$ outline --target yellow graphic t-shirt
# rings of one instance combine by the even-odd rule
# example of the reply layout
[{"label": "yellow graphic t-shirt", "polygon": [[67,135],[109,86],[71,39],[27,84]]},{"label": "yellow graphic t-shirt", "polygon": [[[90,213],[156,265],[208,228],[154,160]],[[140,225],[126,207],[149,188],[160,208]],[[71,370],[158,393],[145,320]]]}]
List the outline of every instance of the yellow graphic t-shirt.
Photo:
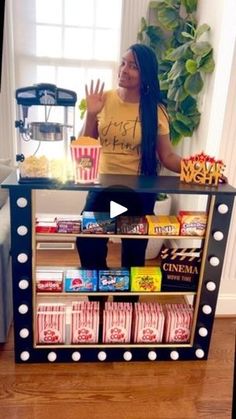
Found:
[{"label": "yellow graphic t-shirt", "polygon": [[[137,175],[139,172],[141,137],[141,129],[139,117],[139,103],[130,103],[122,101],[115,90],[105,92],[105,104],[101,112],[98,116],[98,126],[99,136],[102,148],[99,171],[102,174],[124,174]],[[164,135],[169,133],[169,125],[167,117],[163,109],[158,106],[158,135]]]}]

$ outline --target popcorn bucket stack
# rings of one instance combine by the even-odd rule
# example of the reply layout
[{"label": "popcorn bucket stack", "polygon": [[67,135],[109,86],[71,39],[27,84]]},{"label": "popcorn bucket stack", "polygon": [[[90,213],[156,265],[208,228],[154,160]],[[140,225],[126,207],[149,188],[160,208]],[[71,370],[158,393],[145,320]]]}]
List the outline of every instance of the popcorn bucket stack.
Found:
[{"label": "popcorn bucket stack", "polygon": [[71,147],[71,152],[73,167],[74,179],[75,183],[80,183],[84,184],[89,183],[98,183],[98,172],[101,149],[101,146],[98,140],[88,137],[81,137],[73,142],[72,140]]}]

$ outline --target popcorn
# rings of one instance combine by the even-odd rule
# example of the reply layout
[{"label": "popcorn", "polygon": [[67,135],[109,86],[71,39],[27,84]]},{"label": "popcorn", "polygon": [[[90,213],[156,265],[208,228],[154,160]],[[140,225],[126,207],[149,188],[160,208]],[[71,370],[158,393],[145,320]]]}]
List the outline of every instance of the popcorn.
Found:
[{"label": "popcorn", "polygon": [[25,160],[19,164],[21,177],[48,177],[49,173],[49,163],[48,159],[44,156],[39,157],[31,156],[26,158],[25,159]]},{"label": "popcorn", "polygon": [[20,162],[19,166],[21,178],[49,178],[63,180],[61,181],[67,180],[68,177],[71,177],[72,168],[70,163],[64,159],[49,159],[45,156],[35,157],[37,156],[29,156],[22,162]]},{"label": "popcorn", "polygon": [[100,144],[99,140],[96,139],[88,136],[81,136],[76,139],[77,140],[72,141],[71,145],[72,147],[75,146],[79,145],[82,146],[93,146],[100,145]]}]

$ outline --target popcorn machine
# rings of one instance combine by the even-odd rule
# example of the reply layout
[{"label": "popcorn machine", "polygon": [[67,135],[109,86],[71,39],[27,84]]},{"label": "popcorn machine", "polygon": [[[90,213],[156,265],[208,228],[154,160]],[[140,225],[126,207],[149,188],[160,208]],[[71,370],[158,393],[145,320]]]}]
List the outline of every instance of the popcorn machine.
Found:
[{"label": "popcorn machine", "polygon": [[22,182],[38,179],[46,181],[54,179],[61,180],[68,180],[71,175],[70,140],[74,138],[75,116],[75,106],[77,99],[76,93],[70,90],[59,88],[52,84],[43,83],[21,88],[16,90],[17,113],[17,119],[15,123],[18,132],[17,139],[17,152],[16,159],[19,164],[19,181]]}]

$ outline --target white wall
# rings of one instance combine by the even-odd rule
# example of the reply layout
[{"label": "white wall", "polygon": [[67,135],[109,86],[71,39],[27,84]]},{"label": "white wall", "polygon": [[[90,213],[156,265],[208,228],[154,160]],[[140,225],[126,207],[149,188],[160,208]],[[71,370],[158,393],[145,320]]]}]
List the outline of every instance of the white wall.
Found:
[{"label": "white wall", "polygon": [[87,192],[60,191],[60,190],[56,191],[46,190],[38,190],[36,193],[36,213],[53,214],[80,214],[84,206],[85,200],[86,200]]},{"label": "white wall", "polygon": [[11,0],[5,1],[5,18],[4,27],[3,50],[2,73],[0,100],[0,158],[10,158],[14,163],[15,157],[15,140],[14,142],[15,130],[14,124],[15,118],[14,87],[14,66],[13,43],[12,34],[10,29],[12,24],[11,4]]},{"label": "white wall", "polygon": [[212,0],[199,0],[198,14],[200,22],[207,22],[212,28],[208,38],[213,45],[216,64],[215,70],[212,76],[208,77],[207,83],[208,83],[206,94],[204,96],[203,111],[201,119],[201,123],[197,133],[197,140],[198,144],[205,144],[205,151],[213,155],[218,156],[223,134],[223,127],[226,110],[227,99],[231,72],[234,49],[234,45],[236,33],[236,4],[235,0],[220,0],[216,2]]},{"label": "white wall", "polygon": [[[214,56],[216,64],[214,73],[207,76],[205,80],[204,91],[201,103],[201,121],[198,129],[191,139],[186,138],[177,149],[181,155],[187,155],[196,153],[203,150],[210,155],[222,158],[226,166],[226,174],[231,185],[236,186],[236,168],[235,164],[236,146],[235,140],[236,134],[236,74],[235,70],[236,66],[236,4],[235,0],[199,0],[198,9],[198,17],[199,23],[208,23],[211,28],[208,38],[214,49]],[[233,214],[223,267],[220,289],[216,314],[236,315],[236,263],[235,259],[236,233],[236,207]],[[192,203],[190,198],[185,196],[175,201],[174,212],[181,208],[191,209]],[[204,199],[200,198],[195,203],[196,209],[202,209],[204,204]]]},{"label": "white wall", "polygon": [[137,42],[137,35],[140,28],[141,18],[144,17],[146,18],[147,16],[149,0],[123,0],[122,20],[121,41],[120,50],[122,55],[125,50],[131,45]]},{"label": "white wall", "polygon": [[[236,152],[235,137],[236,131],[236,123],[232,122],[236,120],[236,101],[235,97],[236,79],[235,69],[236,61],[236,4],[235,0],[223,0],[213,3],[213,0],[199,0],[199,18],[203,23],[205,16],[208,24],[212,27],[210,39],[213,46],[216,63],[214,74],[209,80],[206,93],[204,97],[204,112],[201,119],[201,124],[198,130],[197,135],[199,142],[205,141],[205,151],[210,154],[222,158],[226,166],[226,173],[230,184],[236,186],[235,154]],[[235,224],[236,210],[234,209],[226,251],[223,268],[219,295],[216,313],[236,315],[236,262],[234,258],[236,229]]]}]

